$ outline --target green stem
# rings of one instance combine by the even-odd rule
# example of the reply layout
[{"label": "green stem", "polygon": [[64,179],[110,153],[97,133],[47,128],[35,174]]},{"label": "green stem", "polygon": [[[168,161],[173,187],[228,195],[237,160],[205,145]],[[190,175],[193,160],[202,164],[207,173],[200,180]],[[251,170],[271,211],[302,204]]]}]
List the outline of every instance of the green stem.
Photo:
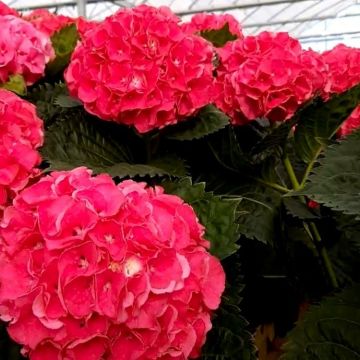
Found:
[{"label": "green stem", "polygon": [[300,187],[300,185],[298,181],[295,173],[293,169],[292,165],[288,156],[286,155],[283,161],[285,168],[288,174],[294,190],[298,190]]},{"label": "green stem", "polygon": [[[338,282],[330,259],[326,249],[322,244],[322,240],[319,232],[317,228],[315,223],[311,222],[310,224],[310,232],[309,236],[312,240],[312,241],[317,243],[322,260],[325,268],[327,272],[331,283],[334,288],[338,288]],[[284,165],[289,177],[292,184],[294,190],[299,190],[302,186],[298,181],[289,158],[286,154],[283,160]],[[302,182],[302,183],[306,181],[307,177],[310,172],[312,168],[313,164],[309,164],[307,171]]]},{"label": "green stem", "polygon": [[287,193],[291,190],[288,188],[278,184],[270,182],[268,182],[262,179],[256,179],[258,182],[264,185],[279,191],[283,193]]},{"label": "green stem", "polygon": [[322,240],[319,232],[315,224],[311,222],[310,225],[311,230],[314,238],[319,245],[320,247],[320,253],[324,263],[324,265],[329,276],[332,285],[335,289],[339,287],[335,272],[333,268],[332,264],[327,251],[325,247],[323,246],[322,245]]},{"label": "green stem", "polygon": [[320,154],[322,150],[322,147],[316,154],[313,159],[313,160],[309,162],[306,168],[300,185],[300,189],[302,189],[304,187],[309,175],[311,172],[316,162],[318,157]]}]

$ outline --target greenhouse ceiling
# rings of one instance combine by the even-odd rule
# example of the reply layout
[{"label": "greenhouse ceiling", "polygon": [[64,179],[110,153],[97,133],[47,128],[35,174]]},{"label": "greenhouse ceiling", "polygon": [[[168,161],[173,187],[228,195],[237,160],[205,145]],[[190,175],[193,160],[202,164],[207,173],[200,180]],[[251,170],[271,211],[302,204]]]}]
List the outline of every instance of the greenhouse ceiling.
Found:
[{"label": "greenhouse ceiling", "polygon": [[106,1],[96,0],[32,0],[5,0],[4,2],[13,7],[27,12],[32,9],[45,7],[56,12],[71,16],[77,16],[79,12],[85,12],[87,17],[93,19],[102,19],[122,7],[130,7],[144,3],[158,6],[166,5],[185,19],[198,12],[224,12],[231,13],[241,22],[246,34],[253,34],[263,30],[286,31],[299,38],[305,47],[311,47],[317,50],[323,50],[332,47],[336,44],[342,42],[355,47],[360,47],[360,0],[354,0],[235,0],[122,0]]}]

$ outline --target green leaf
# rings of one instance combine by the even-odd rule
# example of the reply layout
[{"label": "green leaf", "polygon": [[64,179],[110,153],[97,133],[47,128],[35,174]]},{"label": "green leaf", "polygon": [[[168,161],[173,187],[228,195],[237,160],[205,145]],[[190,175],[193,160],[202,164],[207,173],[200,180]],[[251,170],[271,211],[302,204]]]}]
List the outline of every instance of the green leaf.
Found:
[{"label": "green leaf", "polygon": [[319,215],[318,215],[307,206],[301,199],[297,198],[284,198],[284,205],[286,209],[287,212],[294,217],[299,219],[306,220],[310,220],[319,219]]},{"label": "green leaf", "polygon": [[54,60],[50,62],[47,66],[47,74],[54,75],[62,71],[68,64],[70,60],[71,55],[74,50],[79,39],[77,28],[75,24],[71,24],[62,28],[62,29],[52,35],[51,39],[52,45],[55,51],[56,56]]},{"label": "green leaf", "polygon": [[118,141],[118,130],[107,125],[112,124],[106,124],[89,116],[79,109],[74,109],[60,115],[55,123],[49,127],[45,134],[45,143],[41,151],[43,156],[50,164],[52,169],[64,169],[64,166],[72,168],[79,166],[87,166],[94,169],[108,167],[120,162],[130,162],[131,156],[127,147]]},{"label": "green leaf", "polygon": [[241,214],[238,218],[239,228],[240,233],[250,239],[255,239],[266,244],[272,245],[274,241],[276,220],[281,202],[281,196],[279,192],[255,183],[243,187],[235,192],[242,198],[240,206]]},{"label": "green leaf", "polygon": [[236,243],[239,237],[238,226],[236,223],[237,211],[240,201],[239,199],[229,199],[216,195],[211,192],[205,192],[205,183],[192,184],[190,178],[185,178],[177,182],[164,182],[163,185],[167,193],[176,194],[193,207],[201,223],[205,226],[206,232],[205,237],[210,241],[211,245],[210,249],[211,253],[221,259],[224,259],[237,251],[239,247]]},{"label": "green leaf", "polygon": [[10,74],[9,79],[6,83],[0,84],[0,88],[3,88],[13,92],[21,96],[25,96],[27,92],[27,89],[26,84],[24,79],[21,75],[17,74],[19,75],[11,75]]},{"label": "green leaf", "polygon": [[35,105],[37,109],[38,116],[45,122],[45,126],[48,126],[57,115],[61,113],[63,109],[55,103],[56,99],[61,95],[67,95],[68,93],[66,86],[60,82],[61,83],[51,84],[47,83],[36,86],[31,89],[28,93],[27,99]]},{"label": "green leaf", "polygon": [[360,222],[355,220],[354,216],[346,215],[335,213],[334,216],[339,234],[339,240],[329,248],[329,256],[334,268],[338,282],[342,285],[360,281],[360,264],[359,260],[360,256]]},{"label": "green leaf", "polygon": [[267,158],[273,156],[280,157],[283,153],[284,148],[289,135],[293,123],[289,121],[281,124],[275,127],[270,127],[265,130],[267,130],[264,134],[262,139],[257,142],[253,147],[250,152],[253,162],[258,163],[263,161]]},{"label": "green leaf", "polygon": [[358,85],[341,94],[333,96],[329,101],[325,102],[319,100],[314,102],[302,110],[299,114],[300,118],[295,131],[295,142],[296,150],[301,159],[307,163],[312,162],[318,157],[320,153],[327,145],[330,139],[334,136],[344,120],[349,116],[354,109],[360,102],[360,85]]},{"label": "green leaf", "polygon": [[248,323],[242,314],[240,309],[241,297],[241,293],[244,287],[243,280],[237,254],[236,254],[224,260],[223,265],[226,272],[227,283],[220,307],[216,312],[212,321],[212,329],[207,336],[207,340],[203,349],[200,359],[205,360],[256,360],[256,352],[252,337],[247,329]]},{"label": "green leaf", "polygon": [[78,100],[68,95],[64,94],[59,94],[55,99],[54,103],[59,106],[63,108],[72,108],[80,106],[82,106],[82,103]]},{"label": "green leaf", "polygon": [[295,329],[290,332],[288,336],[288,341],[284,347],[285,353],[281,358],[283,360],[351,360],[360,359],[360,284],[357,284],[331,297],[326,298],[318,305],[312,305],[301,321],[299,321]]},{"label": "green leaf", "polygon": [[140,164],[118,163],[114,165],[103,170],[108,173],[113,177],[117,176],[121,178],[128,177],[137,177],[135,176],[143,177],[147,176],[151,177],[162,176],[178,177],[182,177],[187,175],[187,171],[184,162],[180,159],[173,157],[164,157],[153,161],[148,164]]},{"label": "green leaf", "polygon": [[320,160],[320,166],[314,169],[313,173],[310,177],[303,190],[295,193],[295,195],[305,195],[314,200],[328,207],[346,214],[351,214],[360,218],[360,146],[360,131],[358,130],[340,142],[332,146],[328,147],[324,154],[324,158]]},{"label": "green leaf", "polygon": [[229,25],[227,22],[221,29],[215,30],[211,30],[201,31],[200,34],[201,36],[210,42],[216,47],[222,47],[229,41],[233,41],[237,39],[238,37],[230,32]]},{"label": "green leaf", "polygon": [[45,135],[45,144],[41,151],[45,160],[50,164],[49,170],[68,170],[80,166],[86,166],[92,169],[96,173],[108,173],[112,176],[121,178],[138,176],[143,177],[168,176],[181,177],[187,175],[186,167],[184,163],[181,159],[170,156],[165,156],[154,160],[147,164],[136,164],[133,159],[131,150],[127,144],[132,141],[127,136],[124,142],[124,128],[118,125],[100,121],[88,115],[81,109],[75,109],[61,114],[60,119],[51,126],[49,128]]},{"label": "green leaf", "polygon": [[188,121],[179,124],[168,129],[167,138],[175,140],[186,141],[197,139],[201,138],[216,132],[226,127],[229,123],[229,118],[222,112],[212,105],[208,105],[203,108],[200,111],[194,118]]}]

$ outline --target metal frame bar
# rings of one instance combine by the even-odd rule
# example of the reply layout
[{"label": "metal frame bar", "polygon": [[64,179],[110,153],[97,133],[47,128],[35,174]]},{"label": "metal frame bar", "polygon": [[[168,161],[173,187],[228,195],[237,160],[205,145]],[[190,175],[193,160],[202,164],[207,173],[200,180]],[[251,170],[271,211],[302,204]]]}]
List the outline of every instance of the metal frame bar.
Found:
[{"label": "metal frame bar", "polygon": [[270,22],[252,23],[241,26],[244,28],[253,28],[269,26],[273,26],[291,24],[300,24],[308,22],[323,21],[328,20],[341,19],[351,17],[360,17],[360,13],[356,13],[352,14],[347,14],[340,16],[334,15],[313,17],[305,18],[301,18],[290,20],[276,21]]},{"label": "metal frame bar", "polygon": [[191,15],[200,12],[209,12],[207,11],[215,12],[219,12],[233,10],[245,9],[263,6],[271,6],[291,3],[295,3],[309,1],[316,1],[318,2],[320,0],[272,0],[274,1],[262,2],[261,2],[249,4],[240,5],[242,4],[235,5],[231,5],[219,7],[215,7],[210,9],[208,8],[202,8],[190,10],[186,10],[178,12],[177,13],[178,16]]}]

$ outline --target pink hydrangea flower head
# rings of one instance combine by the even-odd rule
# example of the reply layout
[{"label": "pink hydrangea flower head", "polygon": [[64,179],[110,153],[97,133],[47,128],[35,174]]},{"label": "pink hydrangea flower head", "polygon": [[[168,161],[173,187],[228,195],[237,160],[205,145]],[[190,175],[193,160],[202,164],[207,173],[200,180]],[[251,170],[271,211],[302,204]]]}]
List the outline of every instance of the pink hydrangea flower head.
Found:
[{"label": "pink hydrangea flower head", "polygon": [[208,253],[209,243],[203,238],[204,230],[191,207],[176,196],[165,194],[161,187],[149,188],[145,184],[128,180],[116,185],[108,174],[93,176],[85,167],[66,172],[55,172],[22,191],[15,199],[12,206],[6,208],[0,227],[0,317],[9,322],[8,331],[13,339],[24,346],[23,351],[33,360],[41,359],[98,360],[102,359],[125,360],[185,359],[198,357],[207,333],[211,327],[210,315],[219,305],[225,282],[225,275],[218,259]]},{"label": "pink hydrangea flower head", "polygon": [[9,91],[1,89],[0,92],[0,209],[7,204],[12,197],[27,184],[30,177],[34,176],[38,171],[34,169],[40,162],[40,157],[36,149],[43,144],[43,136],[42,121],[37,117],[35,107],[31,104]]},{"label": "pink hydrangea flower head", "polygon": [[183,23],[183,28],[186,32],[191,33],[199,33],[203,31],[212,30],[218,30],[223,28],[228,23],[230,33],[238,38],[243,38],[242,28],[240,24],[235,17],[230,14],[222,14],[202,13],[198,13],[191,17],[190,22]]},{"label": "pink hydrangea flower head", "polygon": [[357,106],[353,111],[349,117],[344,121],[340,128],[338,132],[338,135],[343,137],[348,135],[354,131],[360,128],[360,106]]},{"label": "pink hydrangea flower head", "polygon": [[46,9],[37,9],[26,15],[23,18],[33,24],[35,28],[49,36],[51,36],[56,32],[62,29],[62,28],[75,22],[76,20],[70,17],[62,15],[58,15],[51,12]]},{"label": "pink hydrangea flower head", "polygon": [[27,85],[31,85],[43,76],[46,63],[55,56],[51,45],[50,40],[46,35],[36,29],[29,23],[21,18],[10,15],[5,16],[0,16],[0,82],[4,82],[8,81],[10,75],[19,74],[23,76]]},{"label": "pink hydrangea flower head", "polygon": [[[340,44],[330,50],[326,51],[322,54],[322,58],[328,68],[326,68],[327,82],[325,87],[323,90],[322,95],[325,100],[328,100],[332,94],[336,94],[341,93],[360,83],[360,49],[350,47]],[[349,134],[354,130],[360,127],[360,107],[357,107],[342,125],[338,133],[339,136],[345,136]]]},{"label": "pink hydrangea flower head", "polygon": [[217,106],[231,117],[233,124],[240,125],[260,117],[266,117],[272,122],[288,120],[302,104],[308,100],[322,88],[325,80],[323,72],[319,70],[318,66],[323,66],[320,55],[312,51],[303,51],[298,40],[292,38],[286,33],[277,33],[263,32],[255,36],[248,36],[242,39],[227,43],[224,47],[219,49],[220,65],[217,70],[216,88],[217,96],[216,102]]},{"label": "pink hydrangea flower head", "polygon": [[138,131],[142,133],[176,123],[195,113],[198,109],[212,102],[213,88],[213,54],[212,47],[203,39],[195,35],[185,33],[179,23],[179,19],[166,7],[156,8],[143,5],[138,7],[120,10],[95,27],[93,31],[88,31],[73,53],[71,62],[65,73],[65,78],[71,95],[80,99],[84,104],[86,110],[102,119],[135,126]]},{"label": "pink hydrangea flower head", "polygon": [[326,72],[327,78],[327,82],[323,92],[323,98],[328,99],[332,93],[341,93],[360,83],[360,49],[356,48],[352,48],[342,44],[340,44],[332,49],[322,53],[322,58],[327,67]]},{"label": "pink hydrangea flower head", "polygon": [[19,16],[18,12],[14,9],[11,8],[1,1],[0,2],[0,16],[8,15]]}]

